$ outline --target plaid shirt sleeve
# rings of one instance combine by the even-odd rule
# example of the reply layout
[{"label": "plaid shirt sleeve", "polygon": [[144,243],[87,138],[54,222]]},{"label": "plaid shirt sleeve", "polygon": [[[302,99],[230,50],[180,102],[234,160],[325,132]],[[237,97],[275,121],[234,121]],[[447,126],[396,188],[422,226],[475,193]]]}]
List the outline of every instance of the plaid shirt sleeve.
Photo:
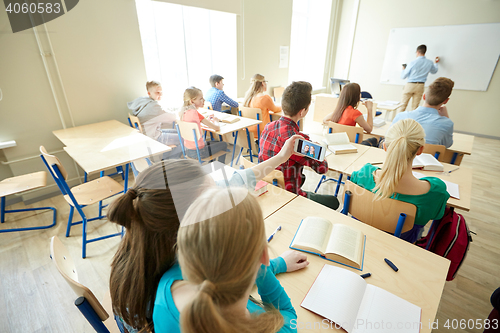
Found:
[{"label": "plaid shirt sleeve", "polygon": [[[316,173],[323,174],[328,171],[328,165],[326,161],[320,162],[305,156],[293,155],[290,159],[284,163],[280,165],[277,169],[284,173],[285,189],[291,192],[298,194],[302,196],[306,196],[305,192],[301,190],[302,181],[305,177],[302,172],[304,166],[311,167]],[[261,136],[261,142],[262,146],[259,155],[259,161],[264,161],[278,154],[287,139],[293,135],[298,134],[309,140],[308,136],[299,132],[298,127],[285,124],[280,120],[267,124]]]},{"label": "plaid shirt sleeve", "polygon": [[237,107],[239,106],[238,102],[235,101],[228,97],[224,92],[225,91],[221,91],[220,98],[219,96],[220,101],[225,102],[227,104],[232,107]]}]

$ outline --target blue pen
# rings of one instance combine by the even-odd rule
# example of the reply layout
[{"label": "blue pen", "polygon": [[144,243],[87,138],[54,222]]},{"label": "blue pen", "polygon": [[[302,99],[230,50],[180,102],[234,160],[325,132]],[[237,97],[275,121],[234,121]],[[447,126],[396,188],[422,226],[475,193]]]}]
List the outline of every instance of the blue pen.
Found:
[{"label": "blue pen", "polygon": [[385,258],[384,261],[396,272],[398,271],[398,267],[392,263],[389,259]]},{"label": "blue pen", "polygon": [[281,226],[277,226],[279,227],[268,237],[267,241],[270,242],[273,238],[276,233],[281,230],[282,227]]}]

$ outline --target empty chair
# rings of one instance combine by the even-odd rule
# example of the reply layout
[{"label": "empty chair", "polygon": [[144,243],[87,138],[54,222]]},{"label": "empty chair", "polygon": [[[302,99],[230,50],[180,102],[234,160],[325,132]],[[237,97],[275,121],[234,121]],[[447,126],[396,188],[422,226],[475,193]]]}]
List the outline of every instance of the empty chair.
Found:
[{"label": "empty chair", "polygon": [[12,213],[29,211],[48,210],[53,210],[53,219],[51,224],[43,226],[37,226],[21,228],[0,229],[0,233],[9,232],[45,229],[52,227],[56,224],[56,209],[53,207],[45,207],[10,210],[6,210],[6,196],[23,192],[46,186],[46,181],[47,175],[45,171],[42,171],[15,177],[11,177],[0,181],[0,211],[1,223],[5,223],[5,213]]},{"label": "empty chair", "polygon": [[276,87],[273,89],[274,101],[280,103],[281,101],[281,99],[285,89],[284,87]]},{"label": "empty chair", "polygon": [[[68,175],[58,158],[53,155],[48,154],[44,147],[40,146],[41,157],[62,193],[70,206],[70,210],[66,234],[66,237],[69,237],[72,225],[82,224],[82,258],[86,258],[86,247],[87,243],[93,242],[116,236],[121,236],[123,232],[120,232],[87,240],[87,223],[91,221],[101,219],[105,217],[102,213],[102,201],[123,191],[123,186],[107,176],[90,181],[74,187],[70,189],[66,181],[68,177]],[[87,218],[82,208],[97,203],[99,204],[99,213],[97,217],[93,218]],[[75,208],[83,220],[76,222],[72,222]]]},{"label": "empty chair", "polygon": [[372,95],[369,92],[365,91],[361,91],[361,98],[373,99]]},{"label": "empty chair", "polygon": [[106,296],[107,304],[105,309],[89,288],[79,283],[77,271],[73,261],[68,251],[57,236],[52,236],[50,246],[50,255],[59,272],[74,291],[77,297],[74,303],[97,333],[109,333],[120,332],[112,316],[111,300],[108,292]]},{"label": "empty chair", "polygon": [[[261,120],[262,118],[262,110],[259,108],[253,108],[241,106],[240,105],[239,116],[252,119]],[[247,147],[251,147],[255,146],[250,142],[257,140],[257,144],[260,142],[260,134],[263,129],[262,124],[258,124],[253,127],[256,127],[256,131],[251,131],[249,127],[244,129],[247,135],[248,145]],[[252,149],[250,153],[250,159],[253,163],[253,157],[258,156],[259,151],[257,145],[257,149]],[[254,152],[257,155],[253,155]],[[254,136],[257,134],[257,137]]]},{"label": "empty chair", "polygon": [[377,195],[366,189],[347,180],[344,187],[345,192],[343,212],[346,216],[349,212],[354,217],[362,222],[384,231],[394,234],[396,237],[400,237],[402,233],[411,230],[413,227],[416,214],[416,206],[406,202],[388,198],[380,200],[375,200]]},{"label": "empty chair", "polygon": [[427,142],[424,146],[424,148],[423,153],[427,153],[432,155],[437,159],[441,161],[443,161],[444,156],[445,158],[446,147],[443,145],[427,144]]},{"label": "empty chair", "polygon": [[143,128],[140,122],[138,117],[130,114],[129,112],[128,117],[129,123],[131,127],[136,128],[140,133],[145,134],[143,130]]}]

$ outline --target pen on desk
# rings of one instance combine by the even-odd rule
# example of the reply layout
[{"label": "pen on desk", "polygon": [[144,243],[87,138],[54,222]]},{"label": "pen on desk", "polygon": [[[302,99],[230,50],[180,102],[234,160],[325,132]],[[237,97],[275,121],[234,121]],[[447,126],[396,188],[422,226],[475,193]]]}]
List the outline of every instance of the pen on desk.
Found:
[{"label": "pen on desk", "polygon": [[367,273],[360,275],[363,279],[367,278],[371,276],[371,273]]},{"label": "pen on desk", "polygon": [[389,259],[385,258],[384,261],[396,272],[398,271],[398,267],[393,264]]},{"label": "pen on desk", "polygon": [[371,165],[377,165],[385,163],[383,162],[374,162],[376,163],[371,163]]},{"label": "pen on desk", "polygon": [[276,233],[281,230],[282,227],[281,226],[277,226],[279,227],[268,237],[267,241],[270,242],[273,238]]},{"label": "pen on desk", "polygon": [[450,173],[459,169],[459,167],[456,167],[456,168],[446,172],[444,173]]}]

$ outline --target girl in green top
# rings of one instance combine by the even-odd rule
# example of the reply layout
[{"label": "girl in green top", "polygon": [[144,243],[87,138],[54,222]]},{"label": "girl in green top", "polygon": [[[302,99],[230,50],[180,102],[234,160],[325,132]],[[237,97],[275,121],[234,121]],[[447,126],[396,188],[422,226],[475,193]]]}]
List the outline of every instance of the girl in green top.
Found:
[{"label": "girl in green top", "polygon": [[387,152],[386,161],[381,169],[370,164],[367,164],[352,174],[351,181],[371,191],[380,195],[380,199],[389,197],[416,205],[417,210],[413,229],[401,235],[401,238],[413,243],[422,235],[424,225],[430,220],[442,218],[449,195],[446,190],[446,186],[443,181],[435,177],[426,177],[419,179],[412,174],[412,162],[416,155],[420,155],[423,151],[425,143],[425,133],[421,125],[413,119],[404,119],[396,123],[388,130],[383,147]]}]

